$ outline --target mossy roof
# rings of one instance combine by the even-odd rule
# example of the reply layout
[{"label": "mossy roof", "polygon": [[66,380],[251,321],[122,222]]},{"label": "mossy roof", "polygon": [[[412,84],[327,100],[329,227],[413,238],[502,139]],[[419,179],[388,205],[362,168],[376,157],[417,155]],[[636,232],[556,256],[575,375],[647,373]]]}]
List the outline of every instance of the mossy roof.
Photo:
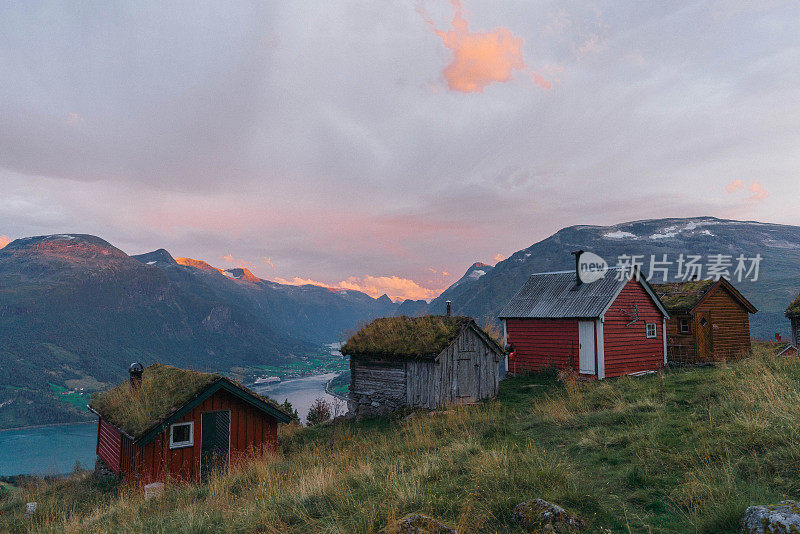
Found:
[{"label": "mossy roof", "polygon": [[685,312],[694,308],[699,302],[711,289],[715,285],[715,280],[701,280],[697,281],[676,282],[652,285],[659,298],[667,310],[671,312]]},{"label": "mossy roof", "polygon": [[141,438],[212,387],[217,384],[224,385],[229,391],[234,390],[254,398],[256,403],[266,403],[280,415],[281,411],[272,400],[257,394],[217,373],[208,373],[182,369],[162,364],[153,364],[144,369],[140,386],[136,390],[132,390],[129,380],[107,391],[94,395],[89,406],[105,420],[136,440]]},{"label": "mossy roof", "polygon": [[342,354],[354,357],[380,357],[390,359],[419,359],[427,357],[435,357],[451,344],[465,326],[473,322],[471,318],[428,315],[420,317],[397,317],[376,319],[362,328],[348,340],[341,350]]},{"label": "mossy roof", "polygon": [[800,294],[789,307],[786,311],[786,316],[792,318],[800,318]]}]

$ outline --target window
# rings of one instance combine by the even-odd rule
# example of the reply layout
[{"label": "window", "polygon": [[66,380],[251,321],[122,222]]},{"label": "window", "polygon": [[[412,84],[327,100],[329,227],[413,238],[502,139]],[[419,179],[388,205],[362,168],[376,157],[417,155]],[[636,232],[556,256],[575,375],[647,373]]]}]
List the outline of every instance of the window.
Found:
[{"label": "window", "polygon": [[172,449],[193,446],[194,430],[194,422],[188,422],[186,423],[181,423],[173,424],[170,428],[170,448]]},{"label": "window", "polygon": [[654,323],[647,323],[646,326],[646,337],[649,338],[656,338],[657,336],[657,325]]},{"label": "window", "polygon": [[683,333],[685,334],[690,333],[690,320],[687,318],[681,318],[679,322],[679,333]]}]

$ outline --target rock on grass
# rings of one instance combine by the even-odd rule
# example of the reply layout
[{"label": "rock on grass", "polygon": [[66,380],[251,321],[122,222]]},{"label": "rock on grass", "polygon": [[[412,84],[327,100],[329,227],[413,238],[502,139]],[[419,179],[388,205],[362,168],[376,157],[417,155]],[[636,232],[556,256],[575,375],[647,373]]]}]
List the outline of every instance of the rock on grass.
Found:
[{"label": "rock on grass", "polygon": [[519,504],[514,508],[513,515],[514,519],[526,530],[562,533],[579,533],[585,528],[585,523],[579,518],[559,506],[540,499],[533,499]]},{"label": "rock on grass", "polygon": [[740,533],[745,534],[767,534],[800,533],[800,503],[793,501],[783,501],[777,504],[749,506],[742,517]]}]

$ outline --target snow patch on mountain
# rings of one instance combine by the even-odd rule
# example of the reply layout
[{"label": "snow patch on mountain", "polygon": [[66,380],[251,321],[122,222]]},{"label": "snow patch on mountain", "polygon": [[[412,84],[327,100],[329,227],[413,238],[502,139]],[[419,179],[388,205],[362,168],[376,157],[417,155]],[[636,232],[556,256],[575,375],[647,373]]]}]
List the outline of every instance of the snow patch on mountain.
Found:
[{"label": "snow patch on mountain", "polygon": [[602,237],[608,239],[626,239],[630,238],[635,239],[639,239],[636,235],[630,232],[620,230],[616,230],[616,231],[603,234]]}]

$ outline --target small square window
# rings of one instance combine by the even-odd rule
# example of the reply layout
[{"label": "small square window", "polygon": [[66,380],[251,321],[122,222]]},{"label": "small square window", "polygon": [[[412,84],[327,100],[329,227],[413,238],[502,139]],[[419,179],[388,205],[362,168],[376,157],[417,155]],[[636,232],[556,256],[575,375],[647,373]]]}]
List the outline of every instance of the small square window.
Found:
[{"label": "small square window", "polygon": [[173,424],[170,428],[170,448],[172,449],[193,446],[194,431],[193,433],[194,425],[193,421],[186,423],[179,423]]},{"label": "small square window", "polygon": [[679,324],[679,332],[682,333],[689,333],[690,331],[690,320],[687,318],[681,318]]},{"label": "small square window", "polygon": [[647,323],[646,326],[646,337],[649,338],[656,338],[657,336],[657,324],[655,323]]}]

